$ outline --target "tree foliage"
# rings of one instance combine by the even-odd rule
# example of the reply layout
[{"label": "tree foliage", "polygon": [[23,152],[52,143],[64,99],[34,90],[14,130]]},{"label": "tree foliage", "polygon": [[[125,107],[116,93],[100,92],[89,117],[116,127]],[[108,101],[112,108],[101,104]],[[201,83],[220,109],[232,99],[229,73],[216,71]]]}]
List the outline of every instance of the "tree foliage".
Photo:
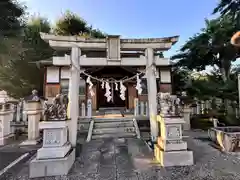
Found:
[{"label": "tree foliage", "polygon": [[187,87],[190,86],[191,80],[190,73],[187,69],[181,68],[180,68],[176,66],[177,67],[173,67],[172,73],[173,87],[173,93],[176,94],[179,92],[186,91]]},{"label": "tree foliage", "polygon": [[[227,11],[222,12],[220,17],[210,20],[205,20],[205,27],[201,29],[200,33],[196,34],[187,41],[180,50],[180,52],[172,57],[172,59],[175,63],[176,67],[188,69],[190,74],[194,70],[200,71],[205,70],[208,65],[214,69],[210,73],[199,78],[191,78],[190,86],[184,87],[188,92],[189,95],[196,97],[200,99],[205,99],[213,97],[218,97],[224,99],[228,99],[235,100],[238,98],[237,85],[237,81],[236,70],[235,73],[232,69],[232,63],[236,61],[237,58],[239,58],[240,53],[239,49],[235,48],[230,44],[230,40],[232,36],[237,30],[236,21],[233,21],[232,13]],[[216,8],[213,12],[217,12]]]},{"label": "tree foliage", "polygon": [[[38,69],[34,62],[42,60],[50,59],[54,54],[61,54],[63,52],[55,52],[46,42],[42,40],[40,36],[40,32],[50,33],[52,29],[47,19],[40,17],[32,17],[29,21],[21,26],[20,31],[22,32],[20,37],[14,36],[11,41],[4,42],[6,45],[15,47],[5,51],[5,53],[0,53],[0,58],[3,57],[4,61],[0,67],[0,89],[6,90],[10,95],[17,98],[26,96],[30,94],[33,89],[37,89],[41,94],[43,83],[43,69]],[[83,36],[101,38],[106,36],[99,29],[94,29],[90,26],[82,19],[75,14],[68,12],[63,15],[63,17],[56,22],[56,26],[54,28],[54,33],[61,35],[77,35]]]},{"label": "tree foliage", "polygon": [[62,35],[77,35],[91,37],[100,38],[104,38],[105,36],[105,34],[101,32],[101,31],[97,29],[93,29],[92,26],[89,26],[86,21],[77,15],[69,11],[68,11],[56,22],[56,26],[54,29],[55,34]]},{"label": "tree foliage", "polygon": [[38,89],[41,93],[43,82],[43,71],[37,68],[34,62],[52,57],[53,51],[46,42],[43,41],[40,37],[39,32],[46,32],[46,33],[50,31],[50,25],[46,19],[39,17],[33,17],[24,29],[23,44],[24,51],[20,52],[18,57],[16,58],[9,59],[6,65],[0,67],[0,88],[5,90],[12,96],[17,98],[26,96],[30,94],[33,89]]},{"label": "tree foliage", "polygon": [[11,36],[15,36],[21,33],[21,28],[23,24],[21,20],[21,18],[24,13],[24,8],[19,5],[16,1],[10,0],[1,0],[0,3],[0,36],[4,36],[6,37]]},{"label": "tree foliage", "polygon": [[232,17],[232,22],[235,22],[238,29],[240,26],[240,0],[220,0],[220,1],[216,7],[214,8],[213,13],[213,14],[220,13],[221,17],[225,17],[223,16],[227,15]]},{"label": "tree foliage", "polygon": [[22,28],[24,24],[23,18],[24,12],[24,7],[20,6],[16,1],[10,0],[4,0],[0,1],[0,53],[0,65],[4,65],[10,57],[11,58],[18,56],[19,51],[22,47],[21,34],[22,36]]},{"label": "tree foliage", "polygon": [[205,70],[206,66],[214,66],[214,65],[218,67],[221,73],[223,81],[227,81],[229,78],[231,67],[231,63],[235,61],[239,56],[239,49],[233,47],[230,43],[230,39],[233,34],[236,30],[234,23],[231,20],[231,16],[224,16],[226,17],[210,20],[206,20],[206,27],[201,30],[201,32],[195,35],[187,41],[181,49],[179,54],[173,56],[171,60],[176,60],[178,66],[182,66],[191,70],[195,69],[198,70]]}]

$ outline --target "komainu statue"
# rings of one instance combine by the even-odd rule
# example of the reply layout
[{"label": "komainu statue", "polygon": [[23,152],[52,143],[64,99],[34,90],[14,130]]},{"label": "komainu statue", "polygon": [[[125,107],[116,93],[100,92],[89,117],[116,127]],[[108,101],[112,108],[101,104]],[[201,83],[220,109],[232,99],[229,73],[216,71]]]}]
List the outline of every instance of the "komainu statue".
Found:
[{"label": "komainu statue", "polygon": [[29,101],[40,101],[40,97],[38,95],[38,91],[34,89],[33,91],[32,89],[32,94],[24,98],[24,100]]},{"label": "komainu statue", "polygon": [[180,115],[180,105],[181,107],[180,103],[181,103],[179,98],[175,95],[171,95],[170,93],[164,93],[160,92],[159,94],[158,92],[158,113],[164,114],[167,115]]},{"label": "komainu statue", "polygon": [[44,107],[44,111],[45,119],[48,120],[66,120],[68,119],[67,114],[68,103],[68,99],[67,95],[58,94],[53,100],[52,104],[47,104],[47,103],[45,100]]},{"label": "komainu statue", "polygon": [[160,113],[163,114],[169,114],[170,110],[170,108],[171,98],[170,93],[160,93],[158,94],[159,98],[159,105]]}]

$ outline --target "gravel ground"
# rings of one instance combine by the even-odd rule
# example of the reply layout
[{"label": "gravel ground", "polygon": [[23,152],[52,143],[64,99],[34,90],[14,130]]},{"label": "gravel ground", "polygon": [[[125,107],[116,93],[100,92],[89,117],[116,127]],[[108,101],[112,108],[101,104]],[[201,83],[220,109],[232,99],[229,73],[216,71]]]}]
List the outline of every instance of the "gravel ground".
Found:
[{"label": "gravel ground", "polygon": [[[35,180],[83,180],[160,180],[240,180],[240,156],[228,155],[221,152],[209,145],[209,141],[203,141],[207,134],[204,132],[198,131],[196,132],[188,132],[189,137],[187,140],[189,149],[193,150],[195,163],[193,166],[185,167],[177,167],[163,168],[155,164],[152,159],[153,155],[149,150],[145,143],[136,139],[109,139],[92,141],[89,143],[84,145],[82,151],[81,155],[74,164],[68,176],[41,178],[36,178]],[[26,162],[17,170],[10,172],[4,177],[9,180],[28,180],[28,162]]]}]

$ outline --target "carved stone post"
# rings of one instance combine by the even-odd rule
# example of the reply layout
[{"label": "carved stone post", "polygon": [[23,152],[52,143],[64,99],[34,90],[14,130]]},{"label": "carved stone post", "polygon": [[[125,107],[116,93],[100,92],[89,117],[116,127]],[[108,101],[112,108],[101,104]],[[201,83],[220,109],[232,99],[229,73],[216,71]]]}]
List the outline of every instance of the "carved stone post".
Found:
[{"label": "carved stone post", "polygon": [[143,116],[144,116],[144,102],[142,100],[140,103],[140,115]]},{"label": "carved stone post", "polygon": [[134,117],[139,116],[139,103],[138,98],[135,98],[134,101],[134,116],[136,116]]},{"label": "carved stone post", "polygon": [[191,128],[190,122],[190,118],[191,108],[189,106],[185,105],[183,109],[183,115],[185,123],[183,125],[183,130],[190,130]]},{"label": "carved stone post", "polygon": [[5,103],[1,104],[0,105],[0,145],[4,145],[8,142],[7,141],[11,139],[14,135],[11,131],[10,122],[12,120],[13,110],[11,107],[11,104]]},{"label": "carved stone post", "polygon": [[149,117],[149,111],[148,102],[145,102],[146,112],[146,116]]},{"label": "carved stone post", "polygon": [[28,139],[21,144],[22,145],[36,145],[38,143],[37,141],[39,137],[39,122],[42,115],[42,111],[43,111],[41,104],[41,102],[39,101],[32,100],[28,100],[26,103],[26,109],[25,109],[28,119]]},{"label": "carved stone post", "polygon": [[197,114],[198,116],[201,112],[201,109],[198,99],[196,103],[196,110],[197,108],[196,112],[197,110]]},{"label": "carved stone post", "polygon": [[87,102],[87,117],[90,118],[92,117],[92,99],[88,99]]},{"label": "carved stone post", "polygon": [[27,122],[27,117],[28,119],[27,115],[27,112],[25,110],[27,105],[26,101],[21,102],[23,103],[22,106],[22,118],[23,122]]},{"label": "carved stone post", "polygon": [[86,116],[86,109],[84,101],[81,105],[81,116],[84,117]]},{"label": "carved stone post", "polygon": [[21,114],[21,108],[20,103],[17,103],[16,106],[16,121],[19,122],[20,122]]}]

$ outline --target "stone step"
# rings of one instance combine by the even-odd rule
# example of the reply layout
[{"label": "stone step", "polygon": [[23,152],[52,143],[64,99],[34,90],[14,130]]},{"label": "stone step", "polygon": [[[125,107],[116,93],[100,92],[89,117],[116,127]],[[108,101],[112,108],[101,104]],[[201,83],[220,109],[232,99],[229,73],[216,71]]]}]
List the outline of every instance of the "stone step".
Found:
[{"label": "stone step", "polygon": [[92,136],[92,140],[96,139],[109,138],[129,138],[136,137],[136,134],[134,133],[122,133],[118,134],[116,133],[114,134],[104,134],[98,135],[100,134],[94,135]]},{"label": "stone step", "polygon": [[124,121],[123,122],[119,121],[121,122],[98,122],[96,123],[95,121],[94,126],[94,128],[111,128],[126,127],[133,127],[133,123],[132,121],[130,122],[126,121],[128,122]]},{"label": "stone step", "polygon": [[96,123],[113,122],[122,122],[131,121],[134,119],[130,117],[123,117],[121,118],[95,118],[94,121]]},{"label": "stone step", "polygon": [[102,134],[116,134],[114,133],[118,134],[131,133],[135,133],[135,128],[133,127],[123,127],[119,128],[95,128],[93,131],[93,135]]}]

